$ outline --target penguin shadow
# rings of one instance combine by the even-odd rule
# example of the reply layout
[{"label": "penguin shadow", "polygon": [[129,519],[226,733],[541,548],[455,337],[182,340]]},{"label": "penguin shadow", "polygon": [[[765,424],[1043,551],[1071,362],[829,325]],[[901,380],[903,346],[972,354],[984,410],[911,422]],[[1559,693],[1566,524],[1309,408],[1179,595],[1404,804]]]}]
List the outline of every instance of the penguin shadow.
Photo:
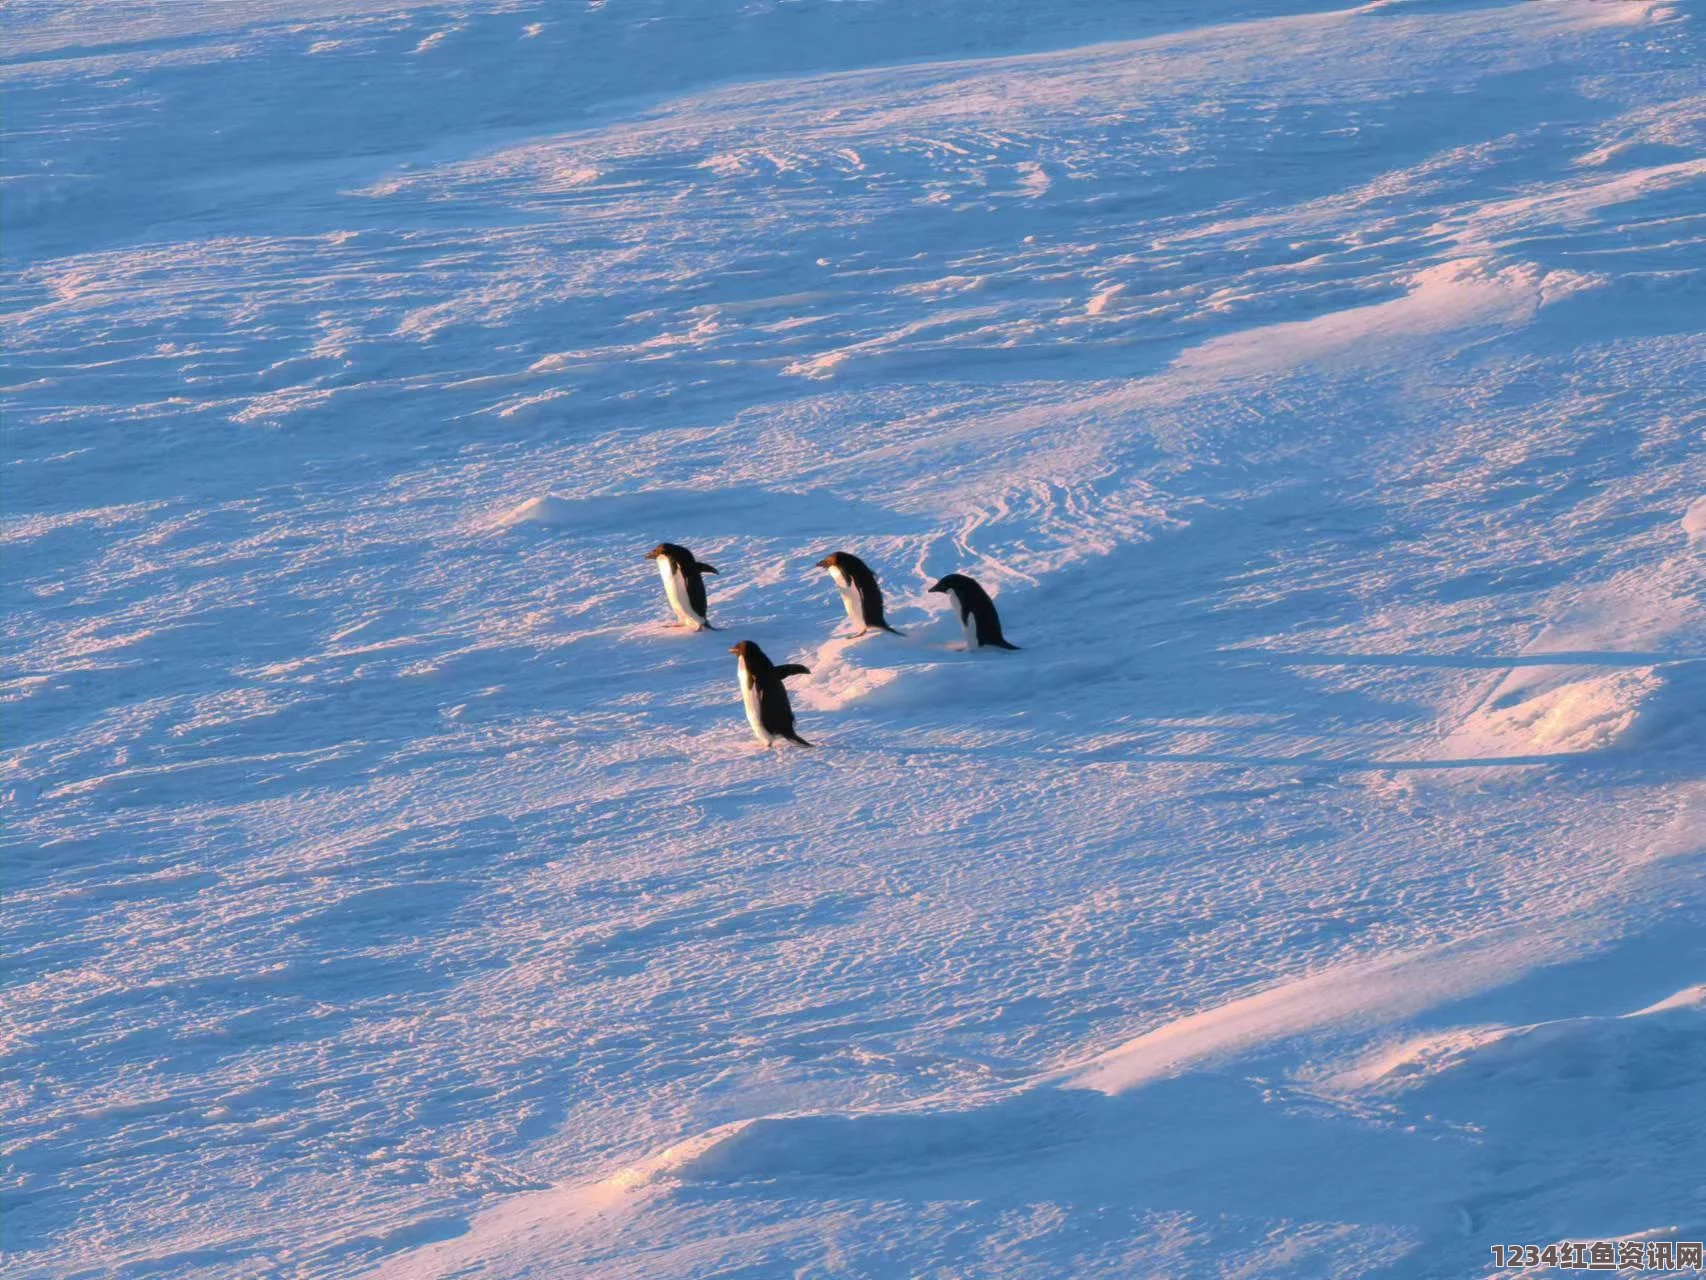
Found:
[{"label": "penguin shadow", "polygon": [[624,641],[655,640],[670,642],[682,642],[705,639],[712,640],[726,633],[727,628],[714,621],[709,628],[694,628],[670,619],[660,617],[625,627],[621,633]]}]

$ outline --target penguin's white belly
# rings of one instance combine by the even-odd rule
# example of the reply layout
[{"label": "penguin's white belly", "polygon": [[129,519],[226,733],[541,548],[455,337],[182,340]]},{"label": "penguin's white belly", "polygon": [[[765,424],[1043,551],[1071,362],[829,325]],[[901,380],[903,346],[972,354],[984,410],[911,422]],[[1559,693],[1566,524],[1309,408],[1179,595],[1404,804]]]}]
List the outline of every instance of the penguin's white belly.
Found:
[{"label": "penguin's white belly", "polygon": [[979,647],[979,641],[976,621],[973,613],[962,608],[961,615],[967,650],[974,650]]},{"label": "penguin's white belly", "polygon": [[860,627],[864,626],[862,598],[858,590],[847,576],[838,568],[831,568],[830,573],[844,604],[845,609],[850,620]]},{"label": "penguin's white belly", "polygon": [[761,719],[758,693],[755,682],[751,678],[744,663],[739,667],[739,682],[745,713],[754,734],[760,742],[767,746],[773,742],[774,736],[764,726]]},{"label": "penguin's white belly", "polygon": [[689,603],[685,579],[668,557],[659,555],[657,562],[668,600],[677,617],[686,625],[698,628],[704,626],[705,620],[693,611]]}]

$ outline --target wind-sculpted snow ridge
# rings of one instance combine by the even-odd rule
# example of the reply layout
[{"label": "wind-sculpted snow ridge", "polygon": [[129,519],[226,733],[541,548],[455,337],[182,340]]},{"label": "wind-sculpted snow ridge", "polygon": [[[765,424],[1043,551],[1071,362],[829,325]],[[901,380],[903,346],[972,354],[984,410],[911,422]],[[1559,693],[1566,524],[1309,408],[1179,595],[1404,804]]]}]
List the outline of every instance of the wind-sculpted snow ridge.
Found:
[{"label": "wind-sculpted snow ridge", "polygon": [[[821,1248],[783,1206],[811,1203],[834,1236],[823,1256],[861,1272],[881,1267],[875,1256],[843,1254],[848,1204],[902,1231],[932,1205],[956,1204],[956,1227],[1001,1241],[1018,1213],[1036,1227],[1036,1204],[1076,1204],[1096,1216],[1089,1230],[1051,1214],[1013,1250],[942,1248],[931,1260],[1029,1270],[1037,1238],[1059,1233],[1109,1259],[1138,1222],[1165,1245],[1168,1266],[1189,1272],[1219,1256],[1196,1231],[1182,1231],[1204,1204],[1257,1221],[1283,1221],[1293,1248],[1338,1252],[1351,1274],[1414,1251],[1448,1275],[1478,1268],[1486,1235],[1536,1239],[1694,1239],[1705,1226],[1691,1144],[1672,1140],[1706,1052],[1705,990],[1698,983],[1626,1012],[1597,1012],[1663,986],[1706,956],[1692,926],[1669,921],[1631,944],[1602,946],[1559,967],[1561,932],[1536,943],[1514,928],[1442,954],[1329,972],[1167,1026],[1057,1077],[951,1103],[939,1097],[905,1109],[769,1116],[726,1124],[595,1182],[518,1195],[471,1222],[459,1236],[396,1259],[373,1274],[386,1280],[483,1273],[512,1274],[597,1260],[622,1276],[681,1274],[722,1265],[731,1257],[793,1259]],[[1359,1052],[1344,1025],[1388,1026],[1395,1009],[1484,1017],[1474,997],[1531,973],[1523,1004],[1577,1011],[1523,1027],[1472,1021]],[[1287,1256],[1242,1241],[1261,1267],[1287,1266]],[[1275,1048],[1310,1041],[1306,1066]],[[1557,1171],[1586,1163],[1596,1180],[1560,1178]],[[1632,1169],[1616,1153],[1634,1142],[1645,1155]],[[725,1234],[734,1207],[745,1209],[734,1241]],[[1239,1069],[1202,1069],[1209,1054]],[[1333,1222],[1363,1223],[1355,1234],[1328,1229]]]},{"label": "wind-sculpted snow ridge", "polygon": [[[1699,1077],[1706,628],[1702,610],[1706,107],[1694,4],[1379,4],[1319,13],[1252,5],[705,5],[697,2],[204,5],[28,4],[6,11],[3,641],[6,997],[0,1027],[4,1267],[21,1275],[216,1278],[899,1275],[1475,1275],[1495,1242],[1699,1236],[1706,1135],[1688,1086]],[[810,667],[790,688],[809,753],[758,750],[740,714],[730,642]],[[710,637],[672,626],[647,550],[669,539],[709,562]],[[929,582],[957,569],[987,587],[1019,652],[968,652]],[[854,637],[818,559],[839,547],[875,567],[897,634]]]}]

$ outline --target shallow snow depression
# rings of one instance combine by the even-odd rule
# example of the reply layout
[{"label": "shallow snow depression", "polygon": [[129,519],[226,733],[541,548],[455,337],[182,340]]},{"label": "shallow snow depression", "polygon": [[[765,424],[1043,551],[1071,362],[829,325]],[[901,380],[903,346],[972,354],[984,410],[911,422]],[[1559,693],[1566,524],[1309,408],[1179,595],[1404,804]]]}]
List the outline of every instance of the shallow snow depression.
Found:
[{"label": "shallow snow depression", "polygon": [[[1482,1274],[1494,1243],[1700,1240],[1704,1235],[1706,653],[1702,616],[1706,113],[1698,3],[1387,3],[1311,14],[1302,5],[787,5],[321,2],[106,8],[36,0],[9,6],[5,72],[4,839],[4,1268],[20,1276],[341,1277]],[[759,749],[735,699],[731,642],[812,668],[790,686],[808,753]],[[667,539],[710,561],[713,635],[673,629],[646,549]],[[987,586],[1020,653],[968,653],[929,582],[959,570]],[[874,567],[899,630],[855,640],[818,559],[844,548]]]}]

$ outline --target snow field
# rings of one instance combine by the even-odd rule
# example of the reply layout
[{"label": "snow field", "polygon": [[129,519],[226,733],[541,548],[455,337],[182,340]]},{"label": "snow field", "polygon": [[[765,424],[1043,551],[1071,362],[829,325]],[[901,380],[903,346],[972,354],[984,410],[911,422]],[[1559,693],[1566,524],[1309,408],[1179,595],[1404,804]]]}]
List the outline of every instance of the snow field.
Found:
[{"label": "snow field", "polygon": [[[899,21],[894,7],[628,8],[165,5],[109,20],[77,5],[15,5],[6,71],[5,582],[5,1273],[23,1276],[1354,1275],[1481,1275],[1491,1242],[1702,1234],[1702,910],[1701,321],[1705,95],[1694,4],[1389,4],[1322,13],[1071,7],[1047,33],[1017,7]],[[727,643],[747,636],[814,671],[792,687],[809,753],[757,749],[739,713]],[[818,557],[844,546],[876,567],[905,636],[852,640]],[[711,636],[671,629],[646,549],[667,537],[714,563]],[[959,568],[990,587],[1021,653],[965,654],[928,581]]]}]

